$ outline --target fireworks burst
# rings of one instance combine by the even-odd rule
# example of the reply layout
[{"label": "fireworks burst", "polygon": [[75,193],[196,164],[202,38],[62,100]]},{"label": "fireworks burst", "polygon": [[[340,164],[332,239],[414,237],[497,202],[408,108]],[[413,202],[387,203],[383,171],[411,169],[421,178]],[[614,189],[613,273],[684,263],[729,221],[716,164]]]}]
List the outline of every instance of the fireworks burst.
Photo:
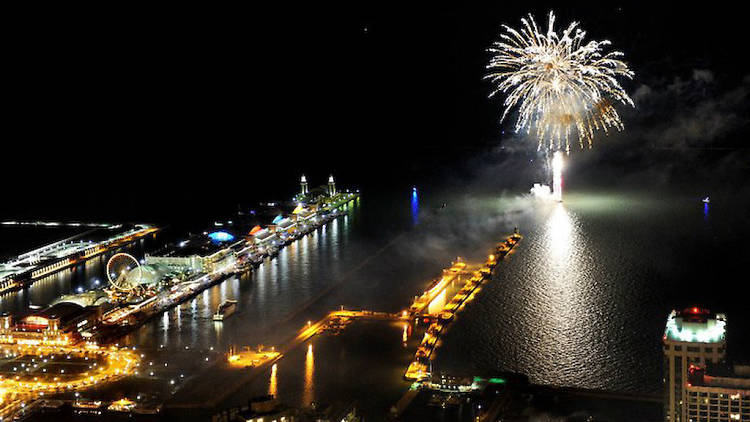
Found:
[{"label": "fireworks burst", "polygon": [[583,149],[585,144],[591,147],[595,130],[608,132],[611,127],[621,131],[624,127],[619,115],[613,105],[612,100],[635,107],[634,103],[618,82],[617,77],[632,78],[634,74],[620,58],[624,54],[618,51],[603,52],[611,43],[605,40],[584,42],[586,32],[580,29],[577,22],[572,22],[560,35],[554,30],[555,16],[550,11],[547,31],[542,33],[531,15],[522,19],[523,27],[518,31],[505,25],[499,39],[489,50],[493,55],[487,67],[489,72],[486,77],[496,86],[489,96],[493,96],[501,92],[505,94],[503,121],[517,105],[519,115],[515,125],[516,132],[525,131],[530,134],[533,130],[538,139],[540,149],[545,146],[550,149],[570,149],[571,138],[576,138]]}]

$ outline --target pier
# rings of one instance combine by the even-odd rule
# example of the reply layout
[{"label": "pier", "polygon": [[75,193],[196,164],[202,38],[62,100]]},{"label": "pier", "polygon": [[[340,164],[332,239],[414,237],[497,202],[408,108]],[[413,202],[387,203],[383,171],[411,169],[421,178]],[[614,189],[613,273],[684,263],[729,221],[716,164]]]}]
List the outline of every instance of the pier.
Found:
[{"label": "pier", "polygon": [[[215,252],[208,258],[210,270],[199,274],[193,278],[180,283],[174,286],[169,290],[163,291],[137,304],[118,306],[106,313],[102,318],[105,326],[119,328],[105,333],[109,340],[115,339],[119,335],[124,334],[123,325],[133,328],[142,324],[155,315],[160,313],[188,300],[201,292],[233,275],[243,273],[251,270],[265,258],[274,256],[279,250],[273,245],[257,244],[252,240],[243,239]],[[331,213],[319,218],[315,212],[304,226],[296,227],[296,231],[284,233],[283,242],[278,248],[281,248],[305,236],[314,230],[323,226],[342,215],[337,209],[356,200],[360,195],[345,193],[337,196],[336,201],[324,210]],[[174,258],[146,257],[157,261]]]},{"label": "pier", "polygon": [[[273,356],[260,360],[255,364],[239,369],[231,361],[232,354],[228,354],[226,361],[216,363],[206,370],[212,372],[221,371],[219,385],[196,381],[202,377],[197,377],[166,404],[166,409],[178,412],[188,409],[206,409],[215,407],[240,388],[266,372],[268,368],[288,353],[317,335],[332,331],[343,329],[354,320],[400,321],[407,322],[427,317],[434,322],[430,325],[423,341],[415,356],[426,351],[428,360],[435,347],[440,334],[445,328],[452,317],[475,292],[482,282],[487,280],[500,259],[506,256],[522,237],[516,233],[497,246],[495,251],[479,269],[470,271],[464,261],[458,261],[444,271],[443,277],[432,284],[408,309],[398,313],[393,313],[369,310],[338,309],[330,312],[320,319],[307,322],[287,341],[273,348]],[[463,287],[437,315],[432,315],[426,311],[433,300],[454,280],[466,275],[470,276]],[[397,414],[404,410],[418,393],[421,384],[417,383],[410,388],[396,406]],[[406,379],[424,380],[429,375],[425,364],[422,372],[415,374],[407,370]],[[423,361],[420,357],[414,362]]]},{"label": "pier", "polygon": [[[483,282],[490,279],[492,273],[499,260],[504,259],[511,251],[521,238],[520,234],[515,233],[496,246],[494,254],[489,255],[484,265],[471,273],[471,277],[465,281],[463,288],[440,310],[438,319],[430,324],[419,347],[416,352],[414,361],[409,365],[404,376],[406,380],[420,381],[429,377],[430,373],[428,366],[441,334],[445,331],[455,315],[467,300],[472,297]],[[437,290],[441,291],[446,288],[448,281],[452,280],[462,274],[466,273],[466,263],[455,263],[448,269],[444,271],[444,276],[421,296],[417,298],[410,308],[411,317],[418,317],[437,295]]]},{"label": "pier", "polygon": [[[259,230],[267,232],[266,236],[246,236],[235,242],[220,243],[217,250],[199,259],[202,266],[185,272],[189,277],[154,290],[140,290],[143,300],[136,302],[126,300],[128,293],[122,289],[99,292],[114,306],[95,318],[97,323],[82,320],[81,325],[69,324],[63,327],[53,326],[55,333],[71,332],[92,324],[85,343],[69,335],[64,347],[77,348],[95,348],[117,358],[127,351],[117,351],[117,347],[99,347],[94,344],[111,344],[154,317],[234,275],[251,271],[265,259],[275,257],[280,249],[296,241],[345,214],[345,207],[358,199],[359,194],[347,192],[334,193],[313,207],[298,206],[294,214],[283,226],[274,224]],[[235,353],[211,363],[206,357],[207,366],[181,386],[167,402],[170,409],[191,409],[214,405],[282,357],[284,350],[289,350],[316,333],[317,324],[312,330],[306,327],[278,351],[256,353],[252,356]],[[19,288],[38,278],[63,269],[110,250],[123,246],[158,230],[150,226],[137,226],[132,230],[95,242],[85,240],[105,228],[97,228],[26,253],[0,267],[1,280],[11,288]],[[30,410],[36,406],[45,391],[52,394],[67,391],[81,390],[119,378],[133,372],[137,359],[128,357],[126,368],[110,364],[113,374],[103,367],[93,379],[91,374],[85,379],[64,385],[58,389],[61,380],[55,380],[56,385],[42,388],[38,384],[17,386],[14,380],[0,379],[0,404],[3,420],[25,409]],[[13,333],[24,328],[20,320],[18,327],[7,323],[0,340],[11,348],[21,347]],[[219,387],[193,381],[207,370],[223,374]],[[87,298],[78,299],[76,295],[70,295],[58,303],[68,306],[76,305],[83,308]],[[180,263],[186,258],[166,256],[159,265],[167,267],[170,259]],[[55,267],[49,268],[50,256],[58,257]],[[48,347],[51,340],[45,338],[40,341],[40,347]],[[21,279],[25,284],[17,283]],[[12,316],[6,316],[8,322]]]},{"label": "pier", "polygon": [[[34,281],[68,268],[75,266],[101,254],[124,246],[146,236],[157,232],[159,228],[143,224],[139,224],[126,231],[112,234],[100,233],[104,230],[112,231],[121,229],[121,225],[115,225],[104,228],[97,228],[41,247],[22,254],[0,265],[0,294],[24,288],[30,286]],[[104,239],[95,241],[86,239],[100,234],[104,235]]]}]

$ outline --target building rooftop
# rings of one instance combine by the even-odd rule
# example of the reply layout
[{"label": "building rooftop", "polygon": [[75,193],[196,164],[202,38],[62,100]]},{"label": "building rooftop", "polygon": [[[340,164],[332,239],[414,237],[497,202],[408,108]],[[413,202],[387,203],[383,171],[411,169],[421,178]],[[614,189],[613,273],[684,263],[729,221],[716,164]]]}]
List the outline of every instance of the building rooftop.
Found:
[{"label": "building rooftop", "polygon": [[673,341],[684,342],[716,343],[725,341],[726,323],[726,316],[723,314],[716,314],[712,313],[707,309],[697,307],[693,307],[678,311],[672,311],[668,318],[665,330],[664,339]]},{"label": "building rooftop", "polygon": [[203,257],[211,255],[227,247],[229,243],[225,241],[214,242],[208,235],[195,235],[174,244],[168,245],[152,254],[154,256],[188,257],[197,255]]},{"label": "building rooftop", "polygon": [[60,327],[65,327],[70,321],[92,311],[75,303],[65,302],[63,303],[57,303],[45,309],[26,316],[20,322],[19,326],[24,327],[39,328],[46,327],[50,319],[59,319],[60,323]]},{"label": "building rooftop", "polygon": [[709,362],[706,367],[702,367],[691,365],[688,372],[688,379],[691,386],[746,390],[750,391],[750,366],[744,365],[732,365],[725,363],[714,364]]}]

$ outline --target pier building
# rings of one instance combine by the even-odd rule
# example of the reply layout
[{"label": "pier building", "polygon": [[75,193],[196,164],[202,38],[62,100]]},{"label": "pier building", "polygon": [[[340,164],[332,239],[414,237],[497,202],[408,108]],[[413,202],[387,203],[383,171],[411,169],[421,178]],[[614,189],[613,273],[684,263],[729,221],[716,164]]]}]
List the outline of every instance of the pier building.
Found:
[{"label": "pier building", "polygon": [[[235,258],[233,253],[231,240],[217,242],[210,235],[203,236],[193,236],[176,244],[170,245],[152,254],[145,254],[145,263],[165,266],[180,272],[188,271],[205,272],[211,272],[222,266],[230,265]],[[239,243],[244,242],[240,239]]]},{"label": "pier building", "polygon": [[40,311],[31,314],[15,322],[11,314],[0,314],[0,343],[9,344],[59,346],[74,344],[84,339],[83,333],[101,320],[101,310],[97,307],[85,307],[73,302],[58,302]]}]

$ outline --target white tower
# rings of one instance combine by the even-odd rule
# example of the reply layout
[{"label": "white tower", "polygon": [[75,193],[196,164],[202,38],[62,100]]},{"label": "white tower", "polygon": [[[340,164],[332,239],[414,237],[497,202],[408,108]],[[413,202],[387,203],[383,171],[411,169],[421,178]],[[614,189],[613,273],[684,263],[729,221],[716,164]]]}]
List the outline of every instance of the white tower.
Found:
[{"label": "white tower", "polygon": [[300,181],[300,185],[301,189],[300,193],[303,195],[309,194],[308,193],[308,186],[306,178],[304,175],[302,175]]},{"label": "white tower", "polygon": [[328,180],[328,195],[332,197],[336,195],[336,190],[334,178],[331,174]]}]

